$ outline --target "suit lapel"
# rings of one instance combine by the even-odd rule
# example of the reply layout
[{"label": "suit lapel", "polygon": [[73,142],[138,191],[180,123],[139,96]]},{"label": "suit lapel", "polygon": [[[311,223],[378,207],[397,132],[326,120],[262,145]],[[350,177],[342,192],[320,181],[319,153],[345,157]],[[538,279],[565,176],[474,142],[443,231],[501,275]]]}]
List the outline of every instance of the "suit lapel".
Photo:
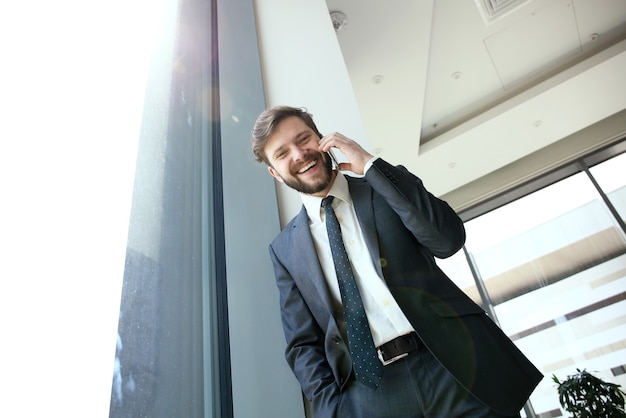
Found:
[{"label": "suit lapel", "polygon": [[313,301],[317,304],[322,304],[324,309],[328,312],[333,311],[333,305],[331,301],[330,292],[321,267],[310,230],[308,216],[304,207],[294,219],[294,221],[291,225],[291,246],[290,251],[293,258],[293,277],[300,291],[307,300]]}]

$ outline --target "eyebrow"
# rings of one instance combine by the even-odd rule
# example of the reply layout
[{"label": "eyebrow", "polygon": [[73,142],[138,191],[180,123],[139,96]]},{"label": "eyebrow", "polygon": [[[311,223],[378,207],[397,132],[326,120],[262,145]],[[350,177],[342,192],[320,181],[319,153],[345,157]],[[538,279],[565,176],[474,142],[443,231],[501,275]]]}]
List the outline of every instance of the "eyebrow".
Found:
[{"label": "eyebrow", "polygon": [[313,133],[311,129],[307,127],[306,129],[298,133],[295,137],[295,139],[297,139],[301,137],[305,134]]}]

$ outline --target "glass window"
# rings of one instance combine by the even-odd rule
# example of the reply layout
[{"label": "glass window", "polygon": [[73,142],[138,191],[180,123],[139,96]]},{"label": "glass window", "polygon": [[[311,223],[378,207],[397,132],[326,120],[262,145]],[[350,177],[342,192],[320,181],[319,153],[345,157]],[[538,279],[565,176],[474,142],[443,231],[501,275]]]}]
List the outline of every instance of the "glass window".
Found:
[{"label": "glass window", "polygon": [[110,417],[188,417],[231,417],[229,401],[221,402],[230,395],[229,374],[227,339],[219,339],[227,317],[219,314],[226,304],[220,302],[220,257],[214,244],[217,231],[223,230],[223,222],[216,210],[216,190],[220,190],[212,168],[218,153],[213,154],[211,112],[215,98],[211,96],[212,66],[210,55],[211,37],[210,2],[168,0],[170,12],[165,20],[150,67],[139,147],[128,238],[110,407]]},{"label": "glass window", "polygon": [[607,196],[611,203],[617,211],[622,219],[626,219],[626,152],[591,168],[590,171],[602,190]]},{"label": "glass window", "polygon": [[[586,173],[581,172],[467,222],[467,237],[466,248],[483,281],[498,322],[505,332],[546,376],[530,399],[536,413],[557,413],[560,409],[555,386],[551,379],[553,373],[562,380],[579,369],[586,369],[601,378],[624,385],[626,381],[623,371],[626,355],[626,244],[623,232]],[[624,215],[624,176],[619,174],[625,162],[622,155],[595,167],[592,171],[620,211]]]}]

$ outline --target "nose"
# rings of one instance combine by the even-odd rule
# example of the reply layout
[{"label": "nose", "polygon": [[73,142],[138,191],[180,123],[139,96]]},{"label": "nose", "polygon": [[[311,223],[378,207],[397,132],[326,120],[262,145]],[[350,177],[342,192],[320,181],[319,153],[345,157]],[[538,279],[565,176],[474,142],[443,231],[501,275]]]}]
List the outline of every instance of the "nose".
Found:
[{"label": "nose", "polygon": [[292,157],[294,161],[304,160],[308,152],[305,148],[303,148],[298,145],[294,145],[294,146],[291,152]]}]

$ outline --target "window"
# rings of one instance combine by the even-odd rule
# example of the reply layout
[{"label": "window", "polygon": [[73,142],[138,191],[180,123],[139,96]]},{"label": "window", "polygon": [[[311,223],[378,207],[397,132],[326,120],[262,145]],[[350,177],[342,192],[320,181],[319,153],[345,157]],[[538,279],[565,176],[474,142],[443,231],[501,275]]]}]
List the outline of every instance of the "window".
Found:
[{"label": "window", "polygon": [[169,14],[161,42],[151,62],[138,156],[127,249],[110,408],[110,417],[232,416],[232,400],[230,394],[230,378],[223,245],[223,213],[221,197],[219,138],[213,115],[219,107],[213,87],[217,63],[211,50],[215,15],[214,2],[169,0]]},{"label": "window", "polygon": [[[579,369],[586,369],[605,380],[625,385],[626,330],[626,231],[624,224],[626,193],[626,180],[623,169],[626,163],[626,153],[614,155],[625,147],[623,142],[610,150],[613,158],[598,163],[600,154],[577,162],[572,166],[579,168],[577,174],[568,169],[566,178],[550,179],[550,184],[466,222],[467,239],[464,251],[456,255],[456,259],[442,263],[442,267],[459,286],[475,300],[482,304],[504,331],[546,376],[530,398],[532,408],[525,411],[527,416],[560,416],[566,413],[560,409],[556,388],[550,377],[554,374],[562,380]],[[473,284],[467,274],[474,269]],[[597,163],[588,170],[586,164]],[[601,153],[606,159],[607,151]]]},{"label": "window", "polygon": [[591,166],[590,173],[609,199],[611,205],[615,208],[617,215],[620,219],[626,219],[626,182],[625,177],[626,157],[626,153],[624,153],[592,167]]}]

